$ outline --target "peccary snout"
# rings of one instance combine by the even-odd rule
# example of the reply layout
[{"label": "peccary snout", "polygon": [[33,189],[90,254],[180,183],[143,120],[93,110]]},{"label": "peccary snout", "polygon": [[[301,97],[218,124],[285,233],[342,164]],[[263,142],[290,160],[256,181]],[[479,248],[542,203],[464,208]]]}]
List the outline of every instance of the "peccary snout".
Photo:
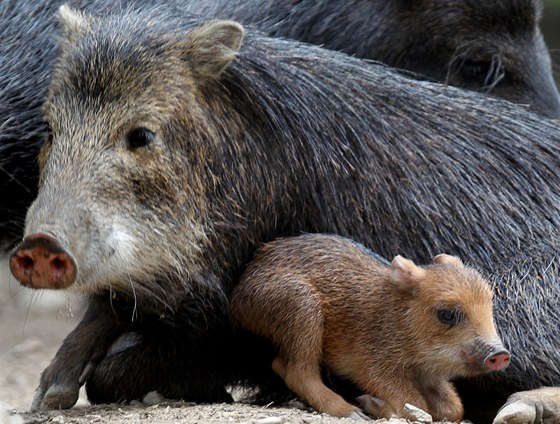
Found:
[{"label": "peccary snout", "polygon": [[77,266],[73,257],[67,251],[57,239],[50,235],[43,233],[36,233],[26,237],[14,250],[10,256],[10,269],[14,277],[23,285],[37,289],[60,289],[67,288],[75,281],[77,273]]},{"label": "peccary snout", "polygon": [[496,351],[487,356],[484,361],[484,366],[490,371],[497,371],[501,370],[505,368],[509,365],[510,359],[510,355],[508,351],[502,348],[503,349],[496,349]]}]

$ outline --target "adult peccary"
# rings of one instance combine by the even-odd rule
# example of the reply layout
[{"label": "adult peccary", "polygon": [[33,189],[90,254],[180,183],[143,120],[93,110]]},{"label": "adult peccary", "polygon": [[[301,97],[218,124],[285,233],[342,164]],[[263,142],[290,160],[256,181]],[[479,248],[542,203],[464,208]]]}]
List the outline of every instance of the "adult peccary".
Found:
[{"label": "adult peccary", "polygon": [[375,417],[388,419],[393,416],[409,418],[406,408],[407,403],[428,411],[435,421],[460,421],[464,415],[462,403],[449,379],[458,376],[473,376],[504,369],[510,363],[510,355],[504,348],[496,331],[492,311],[492,292],[488,283],[477,271],[464,265],[459,258],[444,254],[437,255],[431,265],[420,267],[399,255],[388,265],[359,243],[339,236],[319,234],[306,234],[301,236],[277,239],[261,247],[240,278],[230,297],[230,316],[234,325],[271,341],[278,348],[278,355],[270,365],[289,387],[317,411],[341,417],[366,418],[358,407],[349,403],[323,383],[320,372],[323,367],[354,382],[366,393],[362,408]]},{"label": "adult peccary", "polygon": [[427,261],[436,252],[447,251],[465,258],[486,272],[495,271],[498,328],[515,357],[507,372],[498,378],[481,380],[494,395],[559,382],[556,311],[558,264],[556,253],[559,212],[560,135],[556,126],[512,104],[472,93],[408,79],[381,65],[365,67],[360,60],[312,46],[249,33],[241,50],[242,26],[226,21],[202,23],[192,18],[175,19],[165,11],[129,12],[98,19],[62,9],[64,45],[44,110],[53,135],[41,153],[41,188],[26,218],[26,238],[11,256],[12,273],[29,287],[69,287],[89,294],[89,310],[41,377],[34,407],[69,407],[75,402],[79,386],[87,380],[88,396],[95,402],[132,399],[154,389],[166,396],[205,400],[226,400],[223,385],[248,374],[254,361],[249,357],[246,370],[226,320],[227,296],[257,243],[301,232],[331,232],[351,236],[386,257],[399,252],[416,261]]},{"label": "adult peccary", "polygon": [[[557,91],[551,77],[550,60],[538,26],[541,5],[539,0],[496,0],[481,2],[469,0],[440,1],[380,1],[366,0],[338,1],[200,0],[70,0],[68,4],[98,13],[112,9],[120,9],[129,4],[147,7],[154,4],[179,6],[180,12],[189,6],[193,10],[211,15],[229,16],[256,24],[274,34],[295,37],[365,57],[376,58],[395,66],[413,70],[438,81],[486,92],[517,102],[531,104],[535,110],[549,116],[559,116],[560,110]],[[38,175],[35,156],[48,132],[40,114],[56,50],[57,25],[53,13],[64,0],[44,0],[34,1],[0,0],[0,88],[0,196],[7,200],[0,208],[0,249],[6,250],[22,236],[25,211],[36,195]]]},{"label": "adult peccary", "polygon": [[258,27],[273,36],[284,36],[334,49],[363,58],[378,60],[395,67],[410,70],[422,77],[468,89],[480,91],[515,102],[530,105],[535,111],[550,117],[560,117],[560,97],[552,74],[551,59],[539,27],[543,0],[450,0],[189,0],[191,10],[214,16],[233,19]]}]

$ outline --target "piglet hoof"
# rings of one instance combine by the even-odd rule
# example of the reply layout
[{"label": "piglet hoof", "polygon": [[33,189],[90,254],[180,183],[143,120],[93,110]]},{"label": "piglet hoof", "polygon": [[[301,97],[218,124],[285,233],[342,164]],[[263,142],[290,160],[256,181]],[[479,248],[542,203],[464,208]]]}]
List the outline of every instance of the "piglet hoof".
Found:
[{"label": "piglet hoof", "polygon": [[542,388],[540,389],[516,393],[509,397],[505,405],[501,408],[492,424],[540,424],[538,423],[551,424],[560,423],[560,388]]},{"label": "piglet hoof", "polygon": [[367,394],[357,397],[356,400],[358,406],[372,416],[378,418],[383,418],[387,419],[398,416],[393,407],[383,400],[379,398]]},{"label": "piglet hoof", "polygon": [[370,417],[360,410],[356,409],[347,415],[346,417],[356,421],[370,421],[371,419]]},{"label": "piglet hoof", "polygon": [[40,386],[37,390],[31,406],[31,411],[55,409],[67,409],[72,407],[77,402],[79,395],[79,385],[72,385],[57,384],[50,386],[45,392],[45,388]]}]

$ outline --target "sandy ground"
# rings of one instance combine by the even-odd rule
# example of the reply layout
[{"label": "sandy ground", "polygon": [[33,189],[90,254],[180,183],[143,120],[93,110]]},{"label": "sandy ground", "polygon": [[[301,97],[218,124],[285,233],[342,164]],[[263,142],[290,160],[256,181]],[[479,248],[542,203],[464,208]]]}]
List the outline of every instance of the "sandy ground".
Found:
[{"label": "sandy ground", "polygon": [[[339,419],[305,410],[303,406],[297,402],[290,406],[280,407],[269,405],[265,407],[240,403],[228,404],[197,405],[184,402],[169,402],[160,399],[152,400],[151,405],[139,403],[128,405],[90,405],[82,393],[77,405],[70,410],[35,413],[28,412],[41,371],[47,366],[64,338],[78,322],[82,312],[79,301],[64,294],[41,293],[24,290],[14,281],[4,263],[0,262],[0,424],[47,423],[108,423],[112,424],[135,423],[185,423],[189,424],[200,423],[309,424],[337,424],[354,422],[347,419]],[[398,424],[400,420],[391,420]]]}]

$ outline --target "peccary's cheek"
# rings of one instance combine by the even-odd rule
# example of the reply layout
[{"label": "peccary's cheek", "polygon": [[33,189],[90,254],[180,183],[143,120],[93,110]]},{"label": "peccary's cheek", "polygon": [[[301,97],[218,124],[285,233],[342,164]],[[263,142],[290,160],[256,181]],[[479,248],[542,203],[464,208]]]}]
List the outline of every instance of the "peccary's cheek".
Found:
[{"label": "peccary's cheek", "polygon": [[107,249],[110,254],[110,260],[117,265],[125,269],[134,268],[136,255],[135,254],[137,247],[137,239],[131,234],[127,228],[122,225],[116,223],[111,226],[106,242],[107,244]]}]

